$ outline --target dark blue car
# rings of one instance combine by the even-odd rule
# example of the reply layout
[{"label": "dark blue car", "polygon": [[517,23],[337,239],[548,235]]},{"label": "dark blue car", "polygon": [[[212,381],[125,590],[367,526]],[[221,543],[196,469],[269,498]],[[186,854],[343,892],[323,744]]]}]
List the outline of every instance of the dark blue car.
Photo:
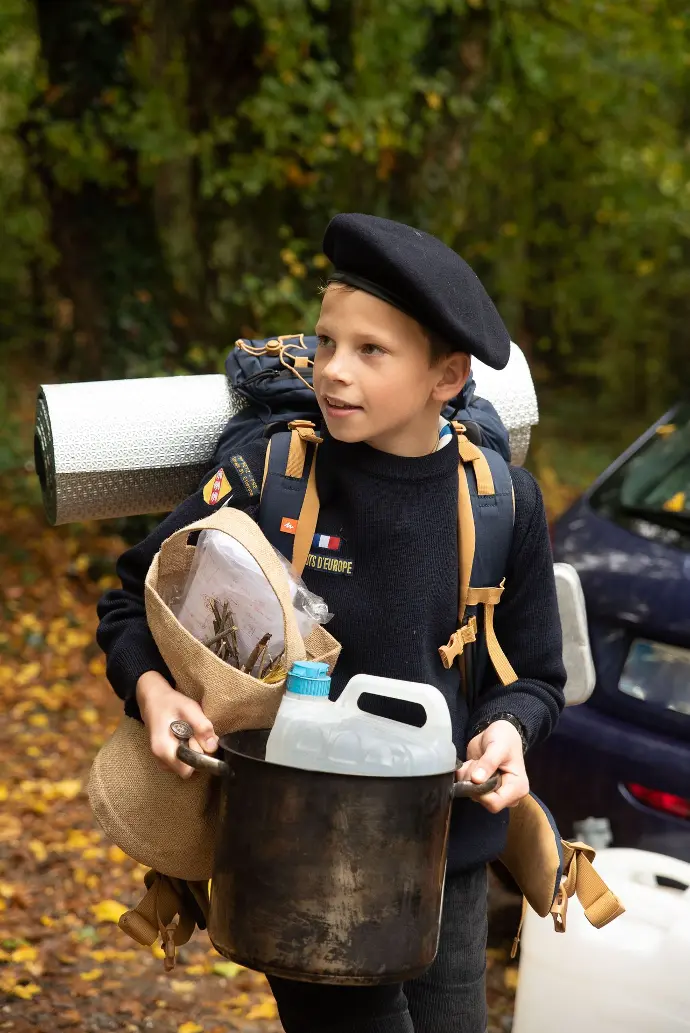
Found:
[{"label": "dark blue car", "polygon": [[586,602],[591,647],[596,671],[596,686],[589,702],[566,710],[554,735],[527,758],[532,789],[552,809],[564,837],[591,832],[579,824],[589,818],[606,819],[599,825],[609,827],[613,845],[654,851],[690,861],[690,404],[681,404],[670,411],[629,448],[558,521],[554,528],[554,559],[571,564],[579,571]]}]

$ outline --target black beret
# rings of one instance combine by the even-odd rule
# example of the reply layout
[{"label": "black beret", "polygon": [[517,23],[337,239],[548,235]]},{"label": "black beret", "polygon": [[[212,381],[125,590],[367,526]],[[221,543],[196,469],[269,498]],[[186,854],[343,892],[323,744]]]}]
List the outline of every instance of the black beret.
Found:
[{"label": "black beret", "polygon": [[497,310],[476,274],[464,260],[436,237],[398,222],[365,214],[345,213],[333,217],[324,234],[323,251],[336,268],[328,279],[347,283],[374,295],[405,312],[458,350],[467,352],[495,369],[504,369],[510,357],[510,336]]}]

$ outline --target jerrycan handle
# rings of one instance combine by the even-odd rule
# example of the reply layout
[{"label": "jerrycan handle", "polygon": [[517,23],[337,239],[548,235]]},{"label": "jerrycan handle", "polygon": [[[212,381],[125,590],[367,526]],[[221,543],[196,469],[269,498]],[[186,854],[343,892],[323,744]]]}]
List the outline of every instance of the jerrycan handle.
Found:
[{"label": "jerrycan handle", "polygon": [[418,704],[425,710],[426,722],[423,727],[417,729],[413,726],[406,726],[424,737],[432,738],[439,733],[451,738],[451,724],[449,710],[442,693],[432,686],[388,678],[358,674],[350,679],[337,701],[335,705],[354,713],[363,714],[357,705],[362,694],[369,694],[397,699]]}]

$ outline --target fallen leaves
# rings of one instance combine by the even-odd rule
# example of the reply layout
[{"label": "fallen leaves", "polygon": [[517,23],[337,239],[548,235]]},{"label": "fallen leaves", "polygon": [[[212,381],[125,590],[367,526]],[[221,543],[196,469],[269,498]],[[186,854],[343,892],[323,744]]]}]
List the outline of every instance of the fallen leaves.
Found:
[{"label": "fallen leaves", "polygon": [[33,983],[20,983],[16,982],[10,978],[4,978],[0,980],[0,989],[7,993],[24,1000],[30,1000],[36,995],[41,993],[41,988],[37,985]]},{"label": "fallen leaves", "polygon": [[212,967],[212,973],[219,976],[232,979],[240,972],[243,971],[242,966],[230,961],[222,961],[215,963]]},{"label": "fallen leaves", "polygon": [[196,988],[196,982],[192,981],[171,979],[170,986],[173,992],[180,994],[192,994]]},{"label": "fallen leaves", "polygon": [[93,981],[101,978],[103,974],[103,969],[95,969],[80,973],[80,978],[85,981]]},{"label": "fallen leaves", "polygon": [[[102,591],[117,584],[113,566],[125,543],[96,523],[48,529],[41,509],[12,509],[6,484],[0,484],[0,703],[0,754],[3,758],[0,788],[0,994],[3,998],[1,1030],[113,1030],[143,1033],[154,1015],[156,1033],[225,1033],[251,1020],[255,1033],[277,1033],[280,1027],[266,1003],[272,1000],[265,977],[224,960],[210,948],[207,933],[198,932],[179,952],[173,979],[163,971],[160,944],[147,948],[135,943],[116,927],[120,916],[143,896],[145,868],[106,839],[90,810],[85,789],[95,752],[119,723],[123,707],[105,680],[105,661],[95,642],[96,603]],[[27,414],[27,451],[31,448],[32,414]],[[89,580],[91,568],[98,569],[99,583]]]},{"label": "fallen leaves", "polygon": [[110,922],[117,925],[121,916],[128,910],[128,907],[114,900],[108,899],[91,906],[90,910],[94,915],[98,922]]},{"label": "fallen leaves", "polygon": [[46,860],[48,856],[48,852],[44,844],[39,840],[30,840],[28,844],[29,849],[37,861],[40,863]]},{"label": "fallen leaves", "polygon": [[515,967],[507,967],[504,972],[504,984],[507,989],[513,992],[517,991],[518,979],[518,969]]},{"label": "fallen leaves", "polygon": [[23,963],[35,961],[38,955],[37,948],[29,945],[24,945],[17,948],[9,954],[9,960],[14,963]]},{"label": "fallen leaves", "polygon": [[252,1006],[246,1016],[247,1021],[256,1021],[262,1019],[266,1019],[271,1020],[277,1018],[278,1013],[276,1004],[274,998],[268,998],[260,1004]]}]

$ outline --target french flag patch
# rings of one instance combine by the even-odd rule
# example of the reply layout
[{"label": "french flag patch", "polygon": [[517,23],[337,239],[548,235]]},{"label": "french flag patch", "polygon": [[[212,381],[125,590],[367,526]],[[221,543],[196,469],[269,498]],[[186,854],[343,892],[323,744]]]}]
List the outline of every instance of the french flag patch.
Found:
[{"label": "french flag patch", "polygon": [[323,549],[333,551],[339,551],[341,544],[341,538],[320,534],[315,534],[313,540],[312,547],[318,549]]}]

